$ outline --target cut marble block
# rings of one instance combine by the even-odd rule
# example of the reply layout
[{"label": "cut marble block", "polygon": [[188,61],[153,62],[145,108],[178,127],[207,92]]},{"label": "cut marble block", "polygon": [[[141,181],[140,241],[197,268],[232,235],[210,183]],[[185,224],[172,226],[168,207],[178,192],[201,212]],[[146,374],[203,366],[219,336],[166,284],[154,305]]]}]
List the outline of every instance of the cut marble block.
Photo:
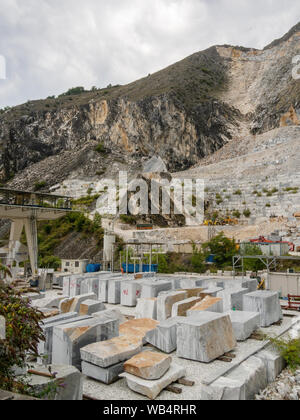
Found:
[{"label": "cut marble block", "polygon": [[81,359],[84,361],[100,367],[105,368],[112,366],[125,361],[129,359],[135,355],[141,352],[143,348],[142,340],[138,337],[128,336],[122,336],[98,343],[93,343],[85,347],[81,348]]},{"label": "cut marble block", "polygon": [[82,303],[87,300],[95,300],[96,302],[96,295],[94,294],[86,294],[84,295],[79,295],[75,297],[67,299],[61,301],[60,304],[59,308],[62,313],[71,312],[79,312],[81,303]]},{"label": "cut marble block", "polygon": [[222,287],[211,287],[213,288],[206,289],[201,292],[200,295],[201,298],[205,298],[207,296],[213,297],[217,297],[218,293],[219,293],[224,290]]},{"label": "cut marble block", "polygon": [[63,295],[66,296],[70,296],[70,277],[66,276],[63,279]]},{"label": "cut marble block", "polygon": [[98,313],[105,310],[106,308],[104,304],[104,303],[98,301],[87,299],[89,300],[86,300],[82,303],[80,304],[79,315],[91,315],[95,313]]},{"label": "cut marble block", "polygon": [[124,323],[125,321],[126,323],[126,319],[119,309],[115,308],[111,309],[107,309],[103,311],[97,312],[92,314],[92,317],[99,318],[103,320],[112,319],[114,319],[118,321],[119,325]]},{"label": "cut marble block", "polygon": [[106,278],[100,278],[99,283],[99,291],[98,300],[104,303],[107,303],[108,301],[108,281],[110,281]]},{"label": "cut marble block", "polygon": [[121,283],[125,281],[124,279],[110,279],[108,283],[108,303],[111,304],[120,304],[121,300]]},{"label": "cut marble block", "polygon": [[[42,321],[40,325],[43,331],[45,337],[45,341],[40,341],[38,345],[38,353],[41,357],[38,360],[39,363],[44,364],[45,362],[52,363],[52,350],[53,330],[54,326],[61,325],[75,321],[75,319],[83,320],[81,316],[80,319],[75,311],[71,313],[67,313],[55,316]],[[85,316],[84,319],[88,319]]]},{"label": "cut marble block", "polygon": [[177,346],[177,327],[180,320],[185,319],[184,317],[174,317],[162,322],[154,329],[146,333],[146,341],[158,349],[165,353],[169,354],[176,350]]},{"label": "cut marble block", "polygon": [[172,357],[161,354],[149,351],[138,354],[134,356],[124,364],[124,368],[125,372],[139,377],[143,379],[150,380],[157,380],[163,377],[169,369],[171,365]]},{"label": "cut marble block", "polygon": [[277,322],[283,318],[278,292],[264,291],[257,291],[252,293],[244,295],[243,298],[243,310],[250,312],[256,312],[260,313],[260,327],[267,327]]},{"label": "cut marble block", "polygon": [[201,288],[190,288],[192,289],[187,289],[177,290],[179,291],[186,292],[187,295],[186,298],[196,297],[200,297],[200,295],[203,291],[205,289]]},{"label": "cut marble block", "polygon": [[200,400],[207,401],[218,401],[222,400],[227,401],[236,401],[245,400],[246,391],[245,388],[245,381],[237,379],[232,379],[225,377],[221,377],[210,385],[201,384],[200,393]]},{"label": "cut marble block", "polygon": [[[82,400],[83,394],[83,378],[81,373],[75,367],[67,365],[55,365],[55,364],[48,366],[33,365],[30,363],[32,369],[45,374],[49,374],[49,366],[51,371],[56,373],[56,379],[65,386],[57,386],[55,390],[55,395],[50,398],[57,401],[73,401]],[[28,375],[28,384],[36,394],[47,390],[53,381],[53,379],[38,375]],[[47,394],[41,399],[46,399],[50,397]]]},{"label": "cut marble block", "polygon": [[32,306],[38,308],[50,308],[48,309],[57,308],[58,310],[61,301],[68,299],[70,298],[67,296],[58,296],[60,297],[50,298],[45,298],[37,300],[32,303]]},{"label": "cut marble block", "polygon": [[263,361],[257,357],[254,356],[249,358],[227,375],[227,378],[237,381],[241,381],[245,388],[245,395],[240,399],[247,400],[251,400],[257,394],[262,390],[266,388],[267,384],[267,370],[265,366]]},{"label": "cut marble block", "polygon": [[123,281],[121,284],[121,305],[129,307],[135,307],[137,304],[137,299],[139,299],[141,295],[142,288],[142,284],[144,284],[140,281],[135,280],[131,281]]},{"label": "cut marble block", "polygon": [[187,316],[191,316],[198,312],[199,311],[205,311],[221,313],[223,312],[223,302],[221,298],[217,298],[208,296],[201,301],[195,304],[192,308],[187,311]]},{"label": "cut marble block", "polygon": [[205,279],[190,278],[186,278],[188,279],[182,279],[180,282],[180,288],[183,289],[187,289],[198,288],[203,286],[203,280]]},{"label": "cut marble block", "polygon": [[161,292],[158,297],[157,302],[157,320],[160,322],[165,320],[171,317],[172,315],[172,308],[175,303],[182,301],[187,299],[187,293],[183,291],[184,292]]},{"label": "cut marble block", "polygon": [[177,332],[177,356],[187,359],[201,362],[208,363],[214,360],[228,352],[232,351],[236,347],[236,343],[232,326],[229,315],[207,312],[199,312],[195,315],[179,321]]},{"label": "cut marble block", "polygon": [[70,279],[70,292],[69,296],[72,297],[74,297],[80,295],[81,285],[81,281],[82,283],[83,278],[74,276],[71,276]]},{"label": "cut marble block", "polygon": [[0,340],[5,340],[6,336],[6,322],[4,317],[2,316],[0,316]]},{"label": "cut marble block", "polygon": [[154,281],[150,281],[150,280],[144,283],[143,282],[142,289],[141,298],[154,298],[158,297],[159,293],[165,291],[171,290],[172,288],[172,282],[170,281],[159,281],[161,280]]},{"label": "cut marble block", "polygon": [[239,311],[230,311],[229,314],[232,324],[234,332],[235,337],[237,341],[244,341],[248,339],[254,331],[258,329],[260,325],[260,314],[258,313]]},{"label": "cut marble block", "polygon": [[268,349],[263,350],[256,354],[256,358],[257,357],[262,360],[266,368],[267,372],[267,377],[268,383],[270,383],[275,382],[275,381],[278,376],[283,370],[285,368],[286,364],[283,358],[277,350],[271,347],[266,348]]},{"label": "cut marble block", "polygon": [[147,318],[155,320],[157,320],[157,298],[146,298],[142,299],[142,298],[137,300],[137,304],[135,312],[135,317],[136,319]]},{"label": "cut marble block", "polygon": [[53,330],[53,346],[52,359],[54,364],[63,364],[72,365],[81,368],[81,362],[80,349],[92,343],[109,340],[119,335],[118,326],[118,321],[112,319],[104,321],[97,318],[92,318],[85,321],[67,324],[60,326],[55,326]]},{"label": "cut marble block", "polygon": [[241,288],[237,288],[233,289],[229,288],[218,293],[217,296],[223,299],[223,303],[224,311],[230,311],[234,309],[238,311],[242,311],[243,309],[243,296],[248,293],[249,293],[249,290],[244,288],[240,289]]},{"label": "cut marble block", "polygon": [[137,337],[138,338],[145,342],[145,337],[147,333],[148,332],[156,328],[159,323],[156,321],[152,319],[135,319],[126,322],[120,325],[120,335]]},{"label": "cut marble block", "polygon": [[258,283],[257,279],[247,279],[247,283],[246,288],[248,288],[249,292],[249,293],[253,292],[257,290]]},{"label": "cut marble block", "polygon": [[172,317],[182,316],[186,316],[187,315],[187,311],[191,308],[197,303],[201,301],[203,299],[200,297],[193,297],[195,298],[191,298],[180,301],[175,303],[172,307]]},{"label": "cut marble block", "polygon": [[120,379],[119,375],[124,372],[124,362],[119,363],[115,365],[105,368],[100,367],[89,363],[84,361],[82,363],[82,373],[88,377],[89,377],[105,384],[109,385],[115,382]]},{"label": "cut marble block", "polygon": [[186,373],[185,368],[175,365],[173,362],[168,372],[160,379],[151,381],[143,379],[128,373],[124,373],[119,376],[125,378],[126,378],[127,384],[129,388],[133,391],[148,397],[148,398],[153,400],[169,385],[175,382],[179,379],[185,377]]}]

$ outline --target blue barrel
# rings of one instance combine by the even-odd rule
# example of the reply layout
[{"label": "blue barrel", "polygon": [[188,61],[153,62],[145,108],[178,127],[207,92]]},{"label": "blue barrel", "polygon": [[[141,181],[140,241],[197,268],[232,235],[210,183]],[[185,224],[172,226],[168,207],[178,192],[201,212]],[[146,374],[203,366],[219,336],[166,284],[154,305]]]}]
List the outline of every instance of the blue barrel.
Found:
[{"label": "blue barrel", "polygon": [[99,272],[101,268],[101,264],[89,264],[88,266],[87,264],[86,271],[88,273],[94,273]]}]

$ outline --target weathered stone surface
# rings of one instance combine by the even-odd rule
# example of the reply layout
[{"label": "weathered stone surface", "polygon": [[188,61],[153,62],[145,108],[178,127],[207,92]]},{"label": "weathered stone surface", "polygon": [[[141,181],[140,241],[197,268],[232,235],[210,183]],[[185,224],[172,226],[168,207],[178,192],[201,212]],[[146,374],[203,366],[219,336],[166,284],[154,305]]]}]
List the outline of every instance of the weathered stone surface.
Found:
[{"label": "weathered stone surface", "polygon": [[257,279],[249,279],[251,278],[247,279],[247,283],[246,287],[249,291],[249,293],[251,293],[257,290],[258,283]]},{"label": "weathered stone surface", "polygon": [[66,299],[60,302],[60,304],[59,308],[62,313],[71,312],[79,312],[81,303],[82,303],[87,300],[96,300],[96,295],[92,293],[91,294],[79,295],[69,299]]},{"label": "weathered stone surface", "polygon": [[183,358],[208,363],[212,361],[235,348],[236,342],[232,326],[229,315],[207,312],[198,312],[194,315],[180,321],[177,330],[177,355]]},{"label": "weathered stone surface", "polygon": [[91,315],[95,313],[98,313],[105,310],[106,308],[103,302],[87,299],[89,300],[86,300],[82,303],[80,304],[79,315]]},{"label": "weathered stone surface", "polygon": [[141,298],[154,298],[158,297],[159,293],[165,291],[171,290],[172,288],[172,282],[170,281],[162,281],[158,280],[152,281],[150,280],[144,283],[143,282],[142,289]]},{"label": "weathered stone surface", "polygon": [[4,317],[2,316],[0,316],[0,340],[5,340],[6,336],[6,322]]},{"label": "weathered stone surface", "polygon": [[261,320],[260,321],[260,327],[267,327],[278,321],[283,318],[282,312],[279,299],[279,296],[277,292],[265,291],[257,291],[252,293],[244,295],[243,300],[243,310],[250,312],[256,312],[260,313]]},{"label": "weathered stone surface", "polygon": [[152,330],[156,328],[159,323],[156,321],[152,319],[134,319],[136,320],[131,320],[124,323],[120,325],[120,335],[131,336],[136,337],[140,339],[144,342],[145,342],[145,337],[147,332]]},{"label": "weathered stone surface", "polygon": [[245,382],[241,380],[236,379],[232,379],[225,377],[221,377],[210,385],[201,384],[200,399],[206,401],[211,400],[218,401],[223,400],[230,401],[241,400],[245,400]]},{"label": "weathered stone surface", "polygon": [[223,302],[221,298],[217,298],[208,296],[202,300],[194,305],[192,308],[187,311],[187,316],[192,316],[195,312],[200,311],[207,311],[221,313],[223,312]]},{"label": "weathered stone surface", "polygon": [[[63,383],[64,386],[57,386],[56,389],[55,395],[50,396],[51,400],[68,400],[66,401],[82,400],[83,392],[83,381],[82,374],[75,367],[67,365],[58,365],[54,364],[50,365],[51,371],[56,373],[56,379],[59,383]],[[29,375],[29,384],[32,388],[35,393],[40,393],[44,391],[49,387],[49,384],[53,381],[52,379],[37,375]],[[49,373],[49,366],[33,365],[32,369],[45,374]],[[49,398],[46,395],[45,399]]]},{"label": "weathered stone surface", "polygon": [[81,368],[81,364],[80,349],[92,343],[108,340],[117,336],[118,336],[118,321],[112,319],[104,321],[97,318],[92,318],[85,321],[67,324],[62,326],[55,326],[53,330],[53,348],[52,357],[53,363],[71,365]]},{"label": "weathered stone surface", "polygon": [[133,357],[124,364],[124,368],[125,372],[144,379],[149,380],[157,380],[164,376],[171,366],[172,358],[168,356],[161,354],[149,351],[140,353]]},{"label": "weathered stone surface", "polygon": [[183,291],[184,292],[163,292],[158,296],[157,303],[157,320],[160,322],[165,320],[171,317],[172,315],[172,308],[175,303],[182,301],[186,299],[187,299],[187,293]]},{"label": "weathered stone surface", "polygon": [[83,361],[82,364],[82,373],[86,376],[101,382],[105,384],[109,385],[115,382],[120,379],[119,375],[124,372],[124,362],[119,363],[115,365],[104,368],[90,364],[90,363]]},{"label": "weathered stone surface", "polygon": [[233,380],[240,381],[245,385],[245,396],[241,399],[246,400],[250,400],[254,398],[254,396],[267,386],[267,370],[263,361],[257,357],[253,356],[248,359],[235,369],[227,375],[228,378]]},{"label": "weathered stone surface", "polygon": [[136,319],[147,318],[155,320],[157,320],[157,298],[142,298],[137,300],[137,304],[135,312],[135,317]]},{"label": "weathered stone surface", "polygon": [[124,373],[119,376],[125,378],[126,378],[127,384],[129,388],[133,391],[146,396],[150,399],[154,400],[166,387],[186,375],[186,370],[182,367],[175,365],[173,362],[168,372],[160,379],[151,381],[143,379],[128,373]]},{"label": "weathered stone surface", "polygon": [[202,288],[189,288],[191,289],[187,289],[177,290],[180,291],[186,292],[187,296],[186,298],[199,297],[200,297],[200,293],[203,292],[204,289]]},{"label": "weathered stone surface", "polygon": [[263,350],[256,354],[256,358],[257,357],[262,360],[266,368],[267,372],[267,379],[268,383],[271,383],[275,381],[278,375],[282,372],[285,367],[286,364],[283,358],[277,350],[271,347],[268,348],[264,350]]},{"label": "weathered stone surface", "polygon": [[82,360],[97,366],[104,368],[117,364],[124,361],[141,352],[143,347],[142,341],[139,337],[129,336],[121,336],[109,340],[91,344],[82,348],[81,349],[81,358]]},{"label": "weathered stone surface", "polygon": [[227,288],[229,289],[224,289],[224,290],[217,293],[217,296],[223,299],[223,303],[224,311],[230,311],[234,309],[238,311],[242,311],[243,309],[243,296],[248,293],[249,293],[249,290],[245,288],[239,289],[241,288]]},{"label": "weathered stone surface", "polygon": [[182,316],[186,316],[187,315],[187,311],[191,308],[197,303],[201,301],[203,299],[200,297],[195,297],[183,300],[182,300],[173,304],[172,309],[172,317]]},{"label": "weathered stone surface", "polygon": [[174,317],[162,322],[153,330],[149,331],[146,335],[146,341],[158,349],[168,354],[176,350],[177,346],[177,327],[180,320],[185,319],[184,317]]},{"label": "weathered stone surface", "polygon": [[248,339],[254,331],[258,329],[260,325],[260,314],[258,313],[239,311],[230,311],[229,314],[232,324],[234,332],[235,337],[237,341],[244,341]]}]

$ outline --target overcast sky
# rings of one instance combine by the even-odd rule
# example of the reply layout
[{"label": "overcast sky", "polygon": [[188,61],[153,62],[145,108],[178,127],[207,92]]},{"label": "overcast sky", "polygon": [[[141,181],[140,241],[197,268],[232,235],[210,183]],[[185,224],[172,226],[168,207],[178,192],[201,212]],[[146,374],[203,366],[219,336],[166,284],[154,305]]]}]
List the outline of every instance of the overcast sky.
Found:
[{"label": "overcast sky", "polygon": [[7,65],[7,80],[0,80],[0,108],[25,102],[30,99],[37,99],[59,94],[74,86],[83,86],[88,90],[94,85],[98,87],[105,87],[109,84],[125,84],[161,69],[193,53],[217,44],[229,44],[260,48],[281,36],[300,20],[300,0],[88,0],[0,0],[0,55],[5,57]]}]

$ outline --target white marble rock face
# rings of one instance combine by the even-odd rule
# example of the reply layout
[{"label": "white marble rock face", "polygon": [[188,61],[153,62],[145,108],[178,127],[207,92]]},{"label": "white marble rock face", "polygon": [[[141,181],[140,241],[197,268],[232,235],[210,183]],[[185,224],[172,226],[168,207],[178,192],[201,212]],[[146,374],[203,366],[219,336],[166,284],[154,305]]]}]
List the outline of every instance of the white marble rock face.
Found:
[{"label": "white marble rock face", "polygon": [[187,359],[201,362],[208,363],[214,360],[228,352],[232,351],[236,346],[236,342],[231,322],[229,315],[209,312],[201,312],[195,317],[189,317],[180,321],[177,330],[177,356]]},{"label": "white marble rock face", "polygon": [[158,280],[156,281],[150,281],[146,283],[143,284],[142,289],[141,298],[154,298],[158,297],[159,293],[165,291],[171,290],[172,288],[172,282],[170,281],[162,281]]},{"label": "white marble rock face", "polygon": [[244,295],[243,300],[243,310],[250,312],[256,312],[260,313],[260,327],[267,327],[277,322],[283,318],[278,292],[264,291],[257,291],[255,292]]},{"label": "white marble rock face", "polygon": [[179,379],[184,377],[186,374],[185,368],[179,366],[173,363],[172,363],[170,368],[168,372],[160,379],[156,380],[146,380],[130,374],[126,373],[121,374],[120,377],[126,378],[127,384],[129,388],[133,391],[145,396],[152,400],[158,397],[158,396],[166,387]]}]

